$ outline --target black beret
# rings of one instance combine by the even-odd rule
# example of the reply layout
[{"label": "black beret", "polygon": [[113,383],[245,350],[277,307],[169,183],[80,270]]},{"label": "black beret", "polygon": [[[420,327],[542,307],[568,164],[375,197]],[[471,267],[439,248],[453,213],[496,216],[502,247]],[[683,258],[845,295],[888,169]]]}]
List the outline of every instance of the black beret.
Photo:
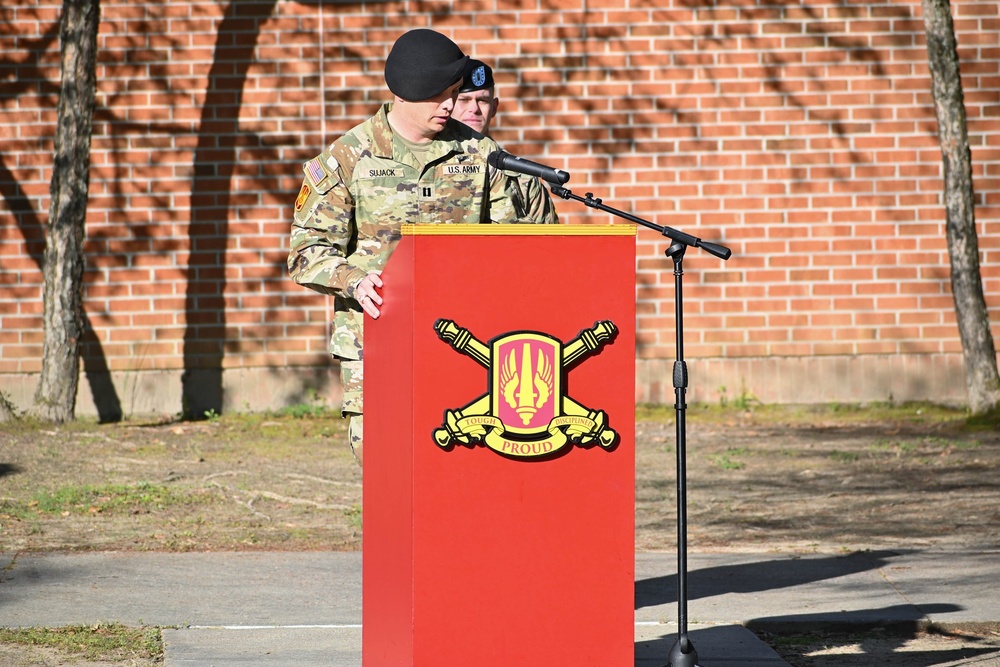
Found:
[{"label": "black beret", "polygon": [[461,79],[468,58],[454,42],[438,32],[428,29],[416,29],[405,33],[396,40],[385,63],[385,80],[389,90],[395,95],[407,101],[420,101],[435,97]]},{"label": "black beret", "polygon": [[470,92],[474,91],[494,88],[495,84],[491,67],[483,62],[475,59],[469,59],[464,70],[463,83],[458,92]]}]

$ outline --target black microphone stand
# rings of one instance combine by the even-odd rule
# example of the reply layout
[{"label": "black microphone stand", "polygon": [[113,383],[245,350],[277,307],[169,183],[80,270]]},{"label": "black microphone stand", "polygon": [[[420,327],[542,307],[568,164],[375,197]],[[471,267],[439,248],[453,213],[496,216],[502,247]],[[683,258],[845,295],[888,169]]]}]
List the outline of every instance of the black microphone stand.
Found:
[{"label": "black microphone stand", "polygon": [[673,384],[675,392],[677,489],[678,571],[678,638],[669,652],[667,667],[698,667],[698,655],[688,636],[687,600],[687,538],[686,485],[686,391],[688,384],[687,366],[684,360],[683,339],[682,261],[688,246],[700,248],[726,261],[731,255],[731,250],[721,245],[705,242],[693,236],[668,227],[658,225],[633,215],[604,205],[600,198],[594,198],[592,193],[586,193],[586,197],[579,197],[560,185],[549,182],[551,191],[560,198],[577,200],[589,207],[604,211],[657,231],[674,242],[664,253],[673,260],[675,284],[675,322],[676,360],[673,366]]}]

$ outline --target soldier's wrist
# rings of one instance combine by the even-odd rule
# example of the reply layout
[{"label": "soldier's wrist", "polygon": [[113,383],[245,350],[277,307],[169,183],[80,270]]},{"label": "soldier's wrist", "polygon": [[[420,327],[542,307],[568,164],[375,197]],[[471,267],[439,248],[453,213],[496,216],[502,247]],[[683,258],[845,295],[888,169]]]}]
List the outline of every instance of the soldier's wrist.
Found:
[{"label": "soldier's wrist", "polygon": [[358,287],[368,274],[363,270],[355,268],[351,270],[347,277],[346,284],[347,282],[346,296],[352,299],[356,299],[356,291]]}]

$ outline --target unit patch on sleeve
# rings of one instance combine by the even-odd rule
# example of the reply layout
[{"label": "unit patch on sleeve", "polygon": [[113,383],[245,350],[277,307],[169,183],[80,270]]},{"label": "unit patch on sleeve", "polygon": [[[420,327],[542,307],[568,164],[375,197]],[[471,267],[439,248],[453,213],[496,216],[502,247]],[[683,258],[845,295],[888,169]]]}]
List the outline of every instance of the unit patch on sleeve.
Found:
[{"label": "unit patch on sleeve", "polygon": [[296,199],[294,207],[296,212],[301,211],[312,192],[308,183],[304,182]]}]

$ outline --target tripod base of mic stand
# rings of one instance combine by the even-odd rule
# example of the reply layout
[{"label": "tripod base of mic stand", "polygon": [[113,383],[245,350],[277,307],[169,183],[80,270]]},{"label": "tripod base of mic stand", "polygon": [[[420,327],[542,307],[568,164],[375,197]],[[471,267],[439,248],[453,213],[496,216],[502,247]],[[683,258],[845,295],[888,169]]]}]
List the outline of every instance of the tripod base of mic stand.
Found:
[{"label": "tripod base of mic stand", "polygon": [[698,657],[697,652],[692,644],[686,635],[681,635],[670,650],[668,661],[666,667],[698,667]]}]

